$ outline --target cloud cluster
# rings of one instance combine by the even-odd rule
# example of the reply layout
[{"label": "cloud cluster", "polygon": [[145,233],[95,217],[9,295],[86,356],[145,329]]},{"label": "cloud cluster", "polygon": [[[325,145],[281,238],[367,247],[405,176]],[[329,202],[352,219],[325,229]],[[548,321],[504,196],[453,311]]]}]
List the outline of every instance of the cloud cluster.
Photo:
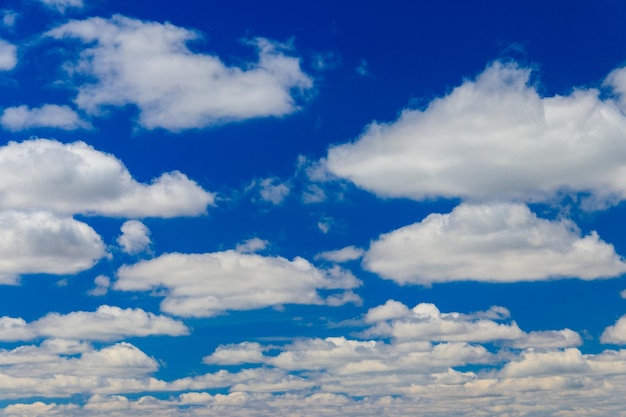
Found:
[{"label": "cloud cluster", "polygon": [[428,285],[432,283],[466,280],[489,282],[511,282],[523,280],[542,280],[566,277],[578,277],[587,280],[608,277],[614,277],[626,272],[626,262],[616,254],[613,246],[602,241],[594,231],[583,238],[572,222],[566,220],[552,221],[539,218],[524,205],[508,203],[462,204],[447,214],[431,214],[422,221],[382,235],[372,243],[364,258],[365,268],[395,282]]},{"label": "cloud cluster", "polygon": [[[397,120],[386,124],[373,122],[355,142],[330,147],[326,162],[330,172],[382,197],[404,197],[420,200],[436,197],[471,199],[509,199],[521,201],[545,201],[562,192],[582,192],[590,195],[589,207],[626,198],[626,148],[625,143],[626,117],[613,98],[601,98],[600,91],[593,89],[578,89],[565,96],[541,97],[535,88],[529,84],[530,70],[515,65],[495,62],[474,80],[467,80],[448,94],[433,101],[424,110],[405,110]],[[624,91],[623,70],[610,77],[612,87],[619,93]]]},{"label": "cloud cluster", "polygon": [[[162,293],[165,297],[161,304],[161,310],[178,316],[197,317],[208,317],[220,314],[228,310],[246,310],[286,304],[318,304],[338,305],[359,300],[350,290],[361,284],[351,273],[337,267],[330,269],[319,269],[303,258],[297,257],[290,261],[282,257],[266,256],[229,250],[221,252],[198,254],[169,253],[156,258],[121,267],[118,271],[114,289],[124,291],[151,291],[155,289],[166,289]],[[319,294],[318,289],[333,293],[325,298]]]},{"label": "cloud cluster", "polygon": [[176,131],[259,117],[280,116],[295,112],[298,107],[292,93],[298,90],[303,91],[312,88],[312,79],[302,72],[298,58],[284,54],[289,47],[259,37],[249,42],[258,52],[258,60],[240,66],[226,66],[218,56],[192,52],[187,46],[188,42],[199,38],[198,33],[168,23],[146,22],[117,15],[110,19],[92,18],[80,21],[72,21],[50,31],[48,35],[57,39],[77,39],[88,45],[75,66],[77,70],[97,80],[96,83],[80,85],[75,104],[89,113],[97,114],[106,106],[122,106],[133,104],[139,108],[139,124],[148,129],[161,128]]},{"label": "cloud cluster", "polygon": [[78,339],[83,340],[106,341],[120,340],[129,337],[141,337],[159,335],[179,336],[189,334],[189,329],[181,322],[165,316],[161,316],[138,309],[123,309],[118,307],[103,305],[93,312],[77,311],[66,314],[50,313],[39,319],[29,323],[20,318],[0,317],[0,340],[5,341],[28,340],[39,338]]},{"label": "cloud cluster", "polygon": [[28,129],[45,127],[50,128],[56,128],[66,130],[71,130],[91,127],[88,123],[82,120],[78,114],[68,106],[62,105],[47,104],[37,108],[30,108],[24,105],[16,107],[5,108],[0,119],[0,123],[4,129],[12,131],[19,131]]},{"label": "cloud cluster", "polygon": [[150,184],[145,184],[135,181],[122,162],[113,156],[96,150],[83,142],[64,144],[57,141],[44,139],[33,139],[18,143],[10,142],[0,148],[0,177],[4,178],[0,186],[0,209],[33,210],[46,210],[68,215],[79,213],[121,217],[167,217],[200,215],[206,212],[206,206],[214,202],[214,196],[180,172],[164,173]]},{"label": "cloud cluster", "polygon": [[[0,212],[0,229],[2,238],[0,240],[0,284],[13,284],[17,282],[19,275],[34,273],[61,274],[73,274],[90,268],[100,259],[106,255],[105,246],[100,237],[91,227],[84,223],[68,217],[57,216],[48,212],[24,212],[9,210]],[[4,196],[0,196],[1,202]]]}]

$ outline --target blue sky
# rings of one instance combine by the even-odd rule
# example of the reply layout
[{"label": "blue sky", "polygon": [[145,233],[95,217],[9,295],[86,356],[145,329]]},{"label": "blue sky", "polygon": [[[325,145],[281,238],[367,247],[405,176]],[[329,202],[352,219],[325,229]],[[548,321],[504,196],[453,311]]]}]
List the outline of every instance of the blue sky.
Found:
[{"label": "blue sky", "polygon": [[625,6],[618,1],[440,2],[249,2],[58,0],[5,0],[0,13],[0,416],[278,416],[581,416],[625,415],[626,357],[626,244],[623,221],[626,192],[626,60]]}]

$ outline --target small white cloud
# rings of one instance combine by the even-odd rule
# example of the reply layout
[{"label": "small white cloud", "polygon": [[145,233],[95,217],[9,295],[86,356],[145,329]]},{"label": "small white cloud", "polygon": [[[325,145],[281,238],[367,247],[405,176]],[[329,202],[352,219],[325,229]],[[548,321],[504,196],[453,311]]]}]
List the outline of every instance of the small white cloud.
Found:
[{"label": "small white cloud", "polygon": [[327,234],[329,232],[332,225],[332,220],[328,219],[324,219],[326,220],[322,220],[318,221],[317,226],[320,231],[325,234]]},{"label": "small white cloud", "polygon": [[[161,304],[161,310],[178,316],[197,317],[208,317],[217,315],[229,310],[247,310],[287,304],[307,304],[320,305],[329,304],[332,296],[359,286],[361,282],[350,273],[337,267],[330,269],[318,269],[303,258],[297,257],[290,261],[284,258],[230,251],[200,254],[185,254],[175,253],[162,255],[157,258],[121,267],[118,271],[114,289],[124,291],[151,291],[158,288],[166,288],[165,298]],[[327,294],[325,299],[317,291],[322,289]],[[336,297],[331,302],[335,305]]]},{"label": "small white cloud", "polygon": [[122,234],[118,237],[117,241],[125,253],[132,254],[137,254],[146,250],[152,242],[151,242],[149,229],[141,222],[137,220],[127,220],[121,227]]},{"label": "small white cloud", "polygon": [[296,99],[297,91],[302,92],[312,88],[313,83],[310,77],[301,71],[299,58],[288,55],[291,47],[261,38],[248,42],[258,50],[258,61],[247,63],[239,67],[228,67],[216,56],[191,52],[187,46],[188,42],[200,38],[197,32],[166,23],[146,22],[117,15],[109,19],[95,18],[67,23],[49,32],[49,36],[59,39],[78,39],[88,45],[75,66],[76,70],[95,78],[97,82],[80,86],[76,102],[79,107],[96,115],[106,106],[122,107],[131,103],[139,107],[139,124],[148,129],[161,128],[177,131],[260,117],[282,116],[298,110]]},{"label": "small white cloud", "polygon": [[6,341],[27,340],[44,337],[49,338],[83,340],[108,341],[118,340],[128,337],[141,337],[159,335],[179,336],[188,334],[189,330],[183,323],[169,317],[156,315],[140,309],[122,309],[118,307],[103,305],[94,312],[79,311],[66,314],[51,313],[29,324],[20,318],[0,317],[0,340]]},{"label": "small white cloud", "polygon": [[365,251],[363,249],[353,246],[349,246],[338,250],[321,252],[315,258],[327,260],[332,262],[341,263],[356,260],[362,257]]},{"label": "small white cloud", "polygon": [[14,26],[16,22],[18,15],[18,13],[12,10],[5,10],[0,12],[2,16],[2,24],[6,27],[10,28]]},{"label": "small white cloud", "polygon": [[5,71],[12,70],[17,64],[17,48],[16,46],[5,41],[0,38],[0,71]]},{"label": "small white cloud", "polygon": [[242,342],[242,343],[230,345],[221,345],[210,355],[203,358],[203,362],[207,364],[234,365],[249,363],[261,363],[263,360],[263,354],[264,348],[259,343],[251,342]]},{"label": "small white cloud", "polygon": [[50,104],[46,104],[39,108],[30,109],[25,105],[7,108],[3,111],[0,122],[4,129],[12,131],[18,131],[35,128],[54,128],[66,130],[73,130],[81,128],[88,128],[91,126],[79,117],[77,113],[68,106],[62,106]]},{"label": "small white cloud", "polygon": [[270,202],[276,205],[281,204],[290,193],[291,189],[287,183],[281,182],[276,178],[267,178],[260,181],[259,186],[260,190],[259,191],[261,198],[265,201]]},{"label": "small white cloud", "polygon": [[105,247],[100,237],[91,227],[84,223],[68,217],[60,217],[47,212],[34,212],[0,211],[0,228],[2,235],[0,242],[0,283],[7,284],[16,284],[19,275],[32,273],[63,274],[71,274],[89,269],[100,259],[106,255]]},{"label": "small white cloud", "polygon": [[626,315],[619,318],[615,324],[606,328],[601,336],[601,343],[606,344],[613,344],[626,345]]},{"label": "small white cloud", "polygon": [[325,191],[319,186],[315,184],[310,184],[302,194],[302,201],[306,204],[310,204],[319,203],[325,201],[327,198]]},{"label": "small white cloud", "polygon": [[568,277],[575,277],[587,280],[619,276],[626,271],[626,263],[616,254],[613,246],[602,241],[594,231],[583,237],[572,222],[566,220],[552,221],[538,218],[526,205],[493,203],[480,205],[461,204],[448,214],[431,214],[422,221],[382,235],[372,243],[364,258],[364,268],[399,283],[429,285],[433,283],[466,280],[489,282],[507,282],[544,280]]},{"label": "small white cloud", "polygon": [[53,140],[35,139],[18,143],[12,142],[0,147],[0,193],[0,209],[47,210],[68,215],[80,213],[122,217],[170,217],[199,215],[205,213],[208,205],[213,203],[214,195],[204,190],[193,181],[178,171],[163,174],[148,184],[139,183],[134,180],[122,162],[113,156],[96,150],[83,142],[64,144]]},{"label": "small white cloud", "polygon": [[83,8],[84,6],[83,0],[39,0],[42,4],[51,9],[55,9],[61,13],[63,13],[69,8]]},{"label": "small white cloud", "polygon": [[408,316],[412,313],[407,306],[400,302],[393,300],[389,300],[383,305],[369,309],[365,317],[365,321],[369,323],[375,323],[390,320],[403,318]]},{"label": "small white cloud", "polygon": [[95,287],[87,293],[93,296],[101,296],[106,295],[110,287],[110,278],[103,275],[98,275],[94,280]]},{"label": "small white cloud", "polygon": [[237,245],[235,251],[241,253],[254,253],[263,250],[267,248],[269,242],[265,240],[255,237]]},{"label": "small white cloud", "polygon": [[362,59],[361,59],[358,66],[356,68],[356,73],[359,75],[363,77],[373,77],[373,76],[369,68],[369,66],[366,60]]},{"label": "small white cloud", "polygon": [[622,290],[620,293],[620,296],[625,299],[626,299],[626,290]]},{"label": "small white cloud", "polygon": [[[529,85],[530,70],[513,65],[495,62],[474,80],[468,80],[445,96],[434,100],[423,110],[404,110],[396,121],[389,123],[372,123],[356,141],[329,148],[326,164],[330,172],[382,197],[403,197],[419,200],[437,197],[472,199],[514,199],[520,201],[546,201],[564,192],[582,192],[591,194],[584,207],[591,209],[626,198],[626,149],[623,145],[626,115],[618,106],[613,98],[603,98],[598,90],[581,88],[565,96],[541,97],[535,88]],[[626,91],[626,70],[621,69],[609,79],[616,92]]]}]

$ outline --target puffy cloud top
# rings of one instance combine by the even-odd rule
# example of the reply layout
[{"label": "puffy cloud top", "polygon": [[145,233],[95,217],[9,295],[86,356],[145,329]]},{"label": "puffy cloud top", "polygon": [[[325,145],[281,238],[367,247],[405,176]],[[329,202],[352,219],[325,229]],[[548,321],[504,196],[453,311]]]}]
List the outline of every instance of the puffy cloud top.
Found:
[{"label": "puffy cloud top", "polygon": [[294,112],[298,108],[291,93],[294,89],[305,90],[312,87],[312,80],[301,70],[299,59],[285,54],[288,47],[259,37],[249,43],[258,49],[258,61],[239,67],[227,66],[217,56],[194,53],[187,48],[187,42],[199,38],[198,33],[166,23],[146,22],[117,15],[109,19],[95,18],[79,21],[72,21],[49,32],[49,36],[60,39],[76,38],[90,45],[84,52],[76,66],[81,71],[97,79],[97,83],[80,86],[76,102],[79,107],[95,114],[104,106],[136,105],[140,111],[139,123],[147,129],[162,128],[175,131],[258,117],[280,116]]}]

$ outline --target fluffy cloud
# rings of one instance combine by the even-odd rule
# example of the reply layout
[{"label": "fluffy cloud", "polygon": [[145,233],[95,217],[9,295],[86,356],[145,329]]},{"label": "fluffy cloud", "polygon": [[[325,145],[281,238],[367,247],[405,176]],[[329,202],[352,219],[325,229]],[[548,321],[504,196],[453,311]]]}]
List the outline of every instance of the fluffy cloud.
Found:
[{"label": "fluffy cloud", "polygon": [[75,68],[97,79],[97,83],[80,86],[76,102],[79,107],[97,115],[103,106],[122,106],[133,103],[140,109],[139,124],[148,129],[163,128],[175,131],[258,117],[281,116],[298,110],[292,93],[294,89],[304,90],[312,87],[312,80],[300,70],[299,59],[284,54],[288,47],[259,38],[249,43],[258,49],[259,61],[239,67],[227,67],[217,56],[194,53],[187,48],[187,42],[199,38],[198,33],[166,23],[145,22],[117,15],[108,20],[97,18],[70,22],[49,32],[49,36],[60,39],[76,38],[90,45],[82,54]]},{"label": "fluffy cloud", "polygon": [[99,275],[94,279],[94,283],[96,287],[89,291],[88,294],[94,296],[100,296],[104,295],[108,292],[110,285],[110,278],[104,275]]},{"label": "fluffy cloud", "polygon": [[12,131],[17,131],[35,128],[40,128],[44,127],[68,130],[72,130],[80,128],[88,128],[89,124],[79,118],[77,113],[68,106],[62,106],[50,104],[46,104],[39,108],[30,109],[25,105],[14,107],[6,108],[0,118],[0,123],[4,129]]},{"label": "fluffy cloud", "polygon": [[235,251],[242,253],[254,253],[266,249],[269,243],[268,241],[256,237],[247,240],[237,245]]},{"label": "fluffy cloud", "polygon": [[601,342],[605,344],[619,344],[621,345],[626,344],[626,315],[619,318],[615,324],[606,328],[601,336]]},{"label": "fluffy cloud", "polygon": [[[228,310],[247,310],[285,304],[334,304],[357,300],[349,291],[361,284],[351,273],[338,268],[328,269],[318,269],[303,258],[297,257],[290,261],[284,258],[242,253],[230,250],[228,251],[200,254],[187,254],[173,253],[163,255],[157,258],[121,267],[116,274],[118,278],[114,285],[115,289],[125,291],[149,291],[159,288],[165,288],[165,298],[161,305],[161,310],[180,316],[210,317]],[[324,299],[319,295],[317,290],[338,290]],[[346,289],[349,293],[345,298],[341,293]]]},{"label": "fluffy cloud", "polygon": [[51,313],[29,324],[20,318],[0,317],[0,340],[8,341],[21,340],[28,340],[38,338],[52,338],[109,341],[122,339],[126,337],[142,337],[156,335],[163,335],[176,336],[189,334],[189,330],[183,323],[165,316],[161,316],[138,309],[122,309],[118,307],[103,305],[94,312],[79,311],[66,314]]},{"label": "fluffy cloud", "polygon": [[282,203],[289,194],[290,194],[291,190],[288,184],[280,182],[277,178],[267,178],[260,181],[258,185],[259,189],[259,193],[262,199],[263,200],[278,205]]},{"label": "fluffy cloud", "polygon": [[7,284],[14,284],[20,275],[32,273],[65,274],[76,273],[90,268],[101,258],[106,255],[105,247],[100,237],[91,227],[84,223],[70,218],[57,216],[47,212],[34,212],[0,211],[0,231],[2,235],[0,242],[0,283]]},{"label": "fluffy cloud", "polygon": [[17,50],[16,46],[5,41],[0,38],[0,71],[7,71],[13,69],[17,64]]},{"label": "fluffy cloud", "polygon": [[137,220],[127,220],[121,227],[122,234],[118,237],[117,242],[121,246],[123,251],[130,254],[136,254],[141,252],[148,248],[151,242],[149,229],[141,222]]},{"label": "fluffy cloud", "polygon": [[560,348],[577,346],[582,343],[580,336],[570,329],[528,332],[523,332],[515,322],[501,322],[509,317],[509,312],[505,308],[494,306],[487,311],[470,314],[452,313],[441,313],[434,304],[426,303],[421,303],[411,309],[401,303],[394,300],[389,300],[383,305],[370,309],[365,317],[365,321],[374,325],[362,333],[368,337],[374,336],[393,337],[400,340],[439,342],[479,342],[484,343],[499,342],[505,345],[520,348]]},{"label": "fluffy cloud", "polygon": [[431,214],[422,221],[382,235],[371,246],[364,258],[365,268],[395,282],[427,285],[432,283],[465,280],[472,280],[488,282],[511,282],[523,280],[543,280],[564,277],[577,277],[583,279],[592,279],[618,276],[626,271],[626,264],[615,252],[613,246],[602,241],[594,231],[583,238],[573,223],[565,220],[551,221],[538,218],[525,205],[492,203],[483,205],[462,204],[448,214]]},{"label": "fluffy cloud", "polygon": [[341,263],[345,262],[359,259],[363,256],[364,250],[360,248],[353,246],[349,246],[338,250],[322,252],[315,256],[317,258],[327,260],[333,262]]},{"label": "fluffy cloud", "polygon": [[[613,99],[602,99],[599,91],[592,89],[578,89],[566,96],[543,97],[528,83],[530,71],[514,65],[496,62],[488,67],[476,80],[468,80],[444,97],[434,100],[425,110],[405,110],[396,121],[386,124],[372,123],[357,141],[329,148],[326,167],[335,175],[353,182],[360,187],[385,197],[406,197],[419,200],[435,197],[474,199],[506,198],[528,201],[543,201],[561,192],[585,192],[593,197],[588,203],[599,204],[626,198],[626,148],[625,144],[626,118]],[[611,77],[617,92],[624,91],[623,71]]]},{"label": "fluffy cloud", "polygon": [[214,197],[180,172],[165,173],[148,185],[136,182],[122,163],[112,155],[100,152],[82,142],[67,144],[45,139],[35,139],[18,143],[10,142],[0,148],[0,176],[3,180],[0,184],[0,209],[41,209],[67,214],[82,213],[126,217],[172,217],[184,215],[197,215],[205,213],[207,205],[212,204]]}]

